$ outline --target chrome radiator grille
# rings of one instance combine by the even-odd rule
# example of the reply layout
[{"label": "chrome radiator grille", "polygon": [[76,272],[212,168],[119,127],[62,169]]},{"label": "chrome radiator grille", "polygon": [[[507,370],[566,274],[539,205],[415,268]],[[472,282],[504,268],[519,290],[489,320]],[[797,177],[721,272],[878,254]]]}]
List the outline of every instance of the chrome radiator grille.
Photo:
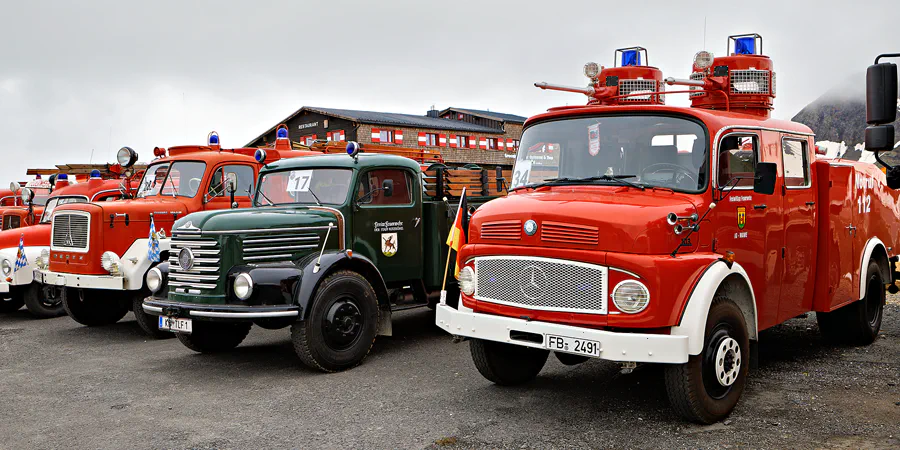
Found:
[{"label": "chrome radiator grille", "polygon": [[90,225],[90,216],[86,214],[59,212],[53,216],[52,223],[52,248],[57,249],[66,250],[83,251],[88,249],[88,240]]},{"label": "chrome radiator grille", "polygon": [[[190,288],[210,290],[215,289],[220,276],[220,255],[221,251],[218,240],[214,238],[202,237],[195,233],[185,233],[173,232],[169,260],[169,287],[186,290]],[[183,248],[189,248],[194,257],[192,266],[188,271],[182,268],[179,261],[179,256]]]},{"label": "chrome radiator grille", "polygon": [[289,230],[289,231],[263,235],[250,235],[242,238],[242,260],[249,263],[290,261],[297,253],[319,248],[320,238],[318,234],[311,232],[304,233],[299,230]]},{"label": "chrome radiator grille", "polygon": [[483,301],[520,307],[529,309],[596,314],[607,314],[607,279],[608,271],[606,267],[572,261],[535,257],[515,257],[500,256],[475,258],[475,270],[477,282],[475,298]]}]

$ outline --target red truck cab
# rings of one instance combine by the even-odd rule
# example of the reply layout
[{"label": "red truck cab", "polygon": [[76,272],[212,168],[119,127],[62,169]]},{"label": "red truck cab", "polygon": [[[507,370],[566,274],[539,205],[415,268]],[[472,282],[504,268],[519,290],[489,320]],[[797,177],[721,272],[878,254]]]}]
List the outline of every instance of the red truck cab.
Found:
[{"label": "red truck cab", "polygon": [[[585,93],[589,105],[557,108],[526,120],[509,195],[481,206],[470,218],[467,243],[459,250],[461,301],[458,307],[439,305],[435,323],[453,335],[469,338],[474,364],[489,381],[507,385],[523,383],[537,376],[551,351],[565,364],[575,364],[593,357],[622,363],[629,371],[637,363],[665,363],[666,385],[673,408],[690,420],[708,423],[727,416],[740,398],[760,331],[810,311],[817,312],[821,329],[831,337],[864,344],[872,342],[879,331],[886,286],[893,283],[900,236],[900,205],[897,193],[886,186],[885,174],[872,164],[820,158],[815,152],[814,134],[806,125],[769,118],[776,87],[772,60],[760,54],[761,36],[750,35],[729,37],[729,55],[715,58],[705,51],[697,54],[690,79],[663,78],[660,70],[646,65],[646,49],[621,49],[622,66],[609,68],[587,64],[588,89],[538,83],[537,87]],[[664,85],[687,85],[692,107],[666,107]]]},{"label": "red truck cab", "polygon": [[[154,316],[146,316],[140,305],[149,292],[145,287],[144,278],[148,270],[169,256],[171,228],[175,220],[196,211],[244,207],[250,206],[258,171],[264,165],[255,158],[260,149],[252,148],[225,149],[220,146],[218,134],[212,132],[206,146],[178,146],[167,149],[155,148],[154,155],[158,157],[149,164],[138,187],[135,198],[103,203],[78,204],[59,206],[53,216],[53,229],[48,268],[34,272],[43,284],[63,287],[62,302],[71,318],[84,325],[99,325],[117,322],[132,308],[142,327],[153,335],[159,335]],[[321,153],[292,150],[285,134],[273,149],[266,149],[266,163],[280,159]],[[137,154],[127,146],[119,152],[118,158],[123,167],[129,167],[137,161]],[[233,195],[226,191],[226,181],[233,177],[235,190]],[[153,323],[143,323],[140,319],[147,319]],[[151,256],[151,248],[158,253]]]},{"label": "red truck cab", "polygon": [[[119,180],[103,180],[98,175],[83,183],[69,184],[68,174],[58,174],[53,189],[44,205],[43,211],[34,225],[1,231],[0,234],[0,294],[5,299],[0,301],[0,312],[12,312],[25,305],[32,314],[40,318],[55,317],[65,313],[59,299],[59,289],[54,286],[44,286],[34,280],[33,271],[35,267],[40,268],[46,267],[46,262],[49,256],[51,232],[51,217],[56,207],[65,204],[109,201],[124,196]],[[24,249],[24,259],[21,265],[15,264]]]},{"label": "red truck cab", "polygon": [[0,216],[2,216],[2,230],[12,229],[34,225],[42,215],[44,206],[48,200],[53,186],[48,181],[38,177],[21,186],[15,182],[10,183],[10,190],[8,190],[12,195],[8,197],[3,197],[1,204],[5,207],[0,208]]}]

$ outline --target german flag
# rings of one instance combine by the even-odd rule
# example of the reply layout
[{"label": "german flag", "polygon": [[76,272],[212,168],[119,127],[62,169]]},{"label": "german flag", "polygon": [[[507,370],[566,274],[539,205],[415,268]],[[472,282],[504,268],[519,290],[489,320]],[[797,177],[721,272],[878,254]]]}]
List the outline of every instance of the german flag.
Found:
[{"label": "german flag", "polygon": [[458,278],[459,271],[458,256],[458,252],[461,247],[466,241],[465,229],[467,226],[468,218],[466,192],[465,186],[460,197],[460,201],[454,222],[451,228],[446,244],[453,250],[457,252],[457,257],[455,267],[454,276]]}]

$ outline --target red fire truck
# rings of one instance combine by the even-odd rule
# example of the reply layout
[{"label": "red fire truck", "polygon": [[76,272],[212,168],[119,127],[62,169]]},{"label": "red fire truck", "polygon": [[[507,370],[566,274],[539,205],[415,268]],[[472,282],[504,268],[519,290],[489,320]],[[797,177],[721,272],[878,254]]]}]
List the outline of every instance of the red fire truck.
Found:
[{"label": "red fire truck", "polygon": [[[728,415],[742,395],[760,331],[813,310],[823,333],[834,339],[861,344],[872,343],[880,328],[886,286],[893,284],[900,236],[900,203],[876,165],[818,157],[812,131],[804,125],[770,118],[776,88],[772,60],[761,54],[762,38],[757,35],[729,36],[727,56],[715,57],[705,50],[696,54],[690,79],[664,78],[660,70],[648,65],[645,48],[617,49],[620,66],[604,68],[590,62],[584,69],[591,83],[585,88],[537,84],[540,88],[585,93],[588,105],[555,108],[527,120],[508,197],[490,201],[471,215],[466,244],[459,250],[461,300],[458,306],[439,305],[435,323],[449,333],[469,339],[473,362],[484,377],[497,384],[514,385],[531,380],[539,373],[552,351],[563,364],[577,364],[594,357],[622,363],[627,372],[638,363],[665,363],[665,382],[672,407],[689,420],[710,423]],[[692,107],[665,106],[666,97],[678,93],[688,94]],[[684,91],[664,91],[666,85],[687,86]],[[870,150],[883,150],[892,147],[881,143]],[[887,142],[887,132],[872,133]]]},{"label": "red fire truck", "polygon": [[[195,211],[249,206],[259,168],[263,165],[255,158],[258,148],[222,149],[217,132],[211,132],[206,146],[182,146],[154,149],[155,160],[149,164],[137,189],[136,198],[112,202],[72,204],[58,207],[53,216],[48,268],[35,270],[35,278],[44,284],[65,287],[61,292],[62,302],[68,315],[81,324],[91,326],[115,323],[132,309],[142,330],[155,337],[168,337],[173,334],[158,331],[156,316],[145,314],[140,304],[149,293],[143,281],[148,269],[169,257],[171,226],[175,220]],[[291,150],[286,128],[279,128],[275,148],[265,150],[267,162],[289,157],[321,153]],[[132,167],[137,160],[137,153],[125,146],[116,155],[122,167]]]},{"label": "red fire truck", "polygon": [[35,224],[41,216],[52,189],[51,183],[39,176],[34,179],[25,183],[10,182],[10,189],[13,198],[3,200],[11,200],[12,205],[0,208],[0,216],[2,216],[2,230],[12,229]]},{"label": "red fire truck", "polygon": [[[100,171],[96,171],[88,182],[69,185],[69,174],[60,174],[56,176],[52,191],[36,224],[0,232],[0,292],[0,312],[13,312],[25,305],[33,315],[43,318],[54,317],[65,314],[59,295],[59,287],[52,285],[42,285],[34,281],[33,272],[35,267],[44,268],[49,258],[52,213],[57,206],[72,203],[102,202],[119,199],[126,194],[121,180],[105,180],[101,178]],[[22,265],[17,267],[16,262],[19,256],[20,244],[24,249],[25,257]]]}]

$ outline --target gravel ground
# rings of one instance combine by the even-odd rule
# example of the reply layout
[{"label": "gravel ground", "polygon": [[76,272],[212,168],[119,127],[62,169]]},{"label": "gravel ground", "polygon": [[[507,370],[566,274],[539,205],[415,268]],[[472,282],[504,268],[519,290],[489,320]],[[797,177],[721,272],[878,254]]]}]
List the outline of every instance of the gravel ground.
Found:
[{"label": "gravel ground", "polygon": [[433,314],[423,309],[395,315],[395,337],[379,339],[368,359],[358,368],[338,374],[322,374],[305,369],[294,355],[287,330],[271,331],[255,328],[238,350],[222,355],[197,355],[173,340],[147,341],[130,316],[114,326],[88,329],[67,318],[35,321],[23,310],[0,319],[0,448],[424,448],[727,448],[900,448],[900,300],[892,296],[879,339],[868,348],[833,347],[820,338],[813,313],[761,334],[760,364],[735,412],[728,420],[707,427],[684,423],[669,410],[659,367],[643,366],[630,375],[621,375],[617,365],[597,360],[567,368],[552,358],[537,380],[520,388],[501,388],[488,383],[473,367],[466,344],[455,344],[433,325]]}]

